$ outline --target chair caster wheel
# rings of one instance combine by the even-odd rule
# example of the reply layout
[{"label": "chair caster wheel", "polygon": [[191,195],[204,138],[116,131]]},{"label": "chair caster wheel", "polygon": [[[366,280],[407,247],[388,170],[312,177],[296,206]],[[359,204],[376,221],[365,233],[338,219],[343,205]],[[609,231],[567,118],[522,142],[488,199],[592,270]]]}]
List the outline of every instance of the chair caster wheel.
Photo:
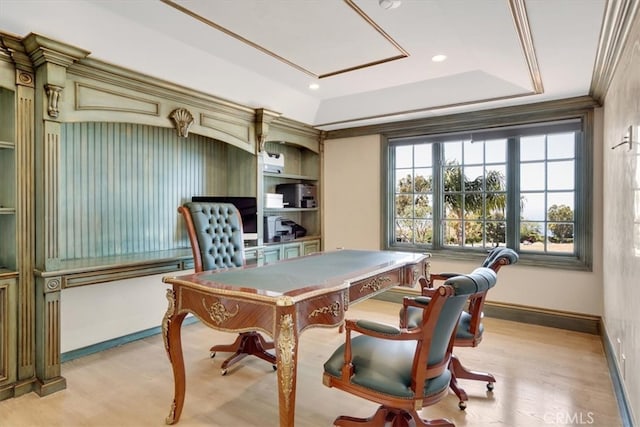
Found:
[{"label": "chair caster wheel", "polygon": [[211,352],[210,354],[210,358],[214,358],[216,354],[216,352]]},{"label": "chair caster wheel", "polygon": [[494,383],[487,383],[487,390],[489,391],[493,391],[494,389]]},{"label": "chair caster wheel", "polygon": [[221,369],[221,376],[225,376],[227,373],[228,372],[227,369]]},{"label": "chair caster wheel", "polygon": [[277,366],[276,365],[272,365],[273,371],[276,371],[277,370]]},{"label": "chair caster wheel", "polygon": [[461,410],[465,410],[467,406],[466,402],[464,401],[460,401],[458,405],[459,409]]}]

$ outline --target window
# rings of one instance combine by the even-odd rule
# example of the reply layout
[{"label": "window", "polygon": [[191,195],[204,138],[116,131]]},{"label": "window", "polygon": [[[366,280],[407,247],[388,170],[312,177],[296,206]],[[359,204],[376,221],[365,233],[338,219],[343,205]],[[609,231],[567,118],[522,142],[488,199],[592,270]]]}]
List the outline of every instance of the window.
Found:
[{"label": "window", "polygon": [[591,152],[585,148],[582,119],[568,120],[488,130],[481,129],[470,132],[393,138],[388,140],[388,165],[387,248],[399,250],[449,251],[459,253],[483,253],[494,246],[508,246],[538,263],[568,266],[590,267],[589,198],[583,197],[586,178],[591,175],[584,157]]}]

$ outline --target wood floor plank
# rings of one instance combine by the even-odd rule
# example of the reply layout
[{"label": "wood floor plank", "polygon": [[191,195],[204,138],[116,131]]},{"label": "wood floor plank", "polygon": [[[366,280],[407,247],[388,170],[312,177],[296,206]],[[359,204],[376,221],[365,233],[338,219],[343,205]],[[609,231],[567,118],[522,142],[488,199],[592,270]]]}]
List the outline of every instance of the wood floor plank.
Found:
[{"label": "wood floor plank", "polygon": [[[459,410],[453,393],[437,405],[424,409],[422,413],[427,418],[447,417],[458,426],[495,426],[524,427],[585,425],[607,427],[622,426],[599,336],[489,318],[485,318],[485,337],[478,348],[464,348],[455,350],[464,365],[473,369],[489,371],[497,377],[494,393],[487,392],[484,382],[460,381],[470,397],[466,411]],[[173,378],[161,337],[158,335],[64,363],[61,372],[67,380],[68,389],[42,398],[33,393],[0,402],[0,425],[4,427],[143,427],[164,426],[172,397]],[[183,328],[183,343],[187,373],[186,400],[179,427],[212,426],[276,426],[278,422],[276,378],[270,364],[255,358],[246,359],[222,377],[219,369],[225,354],[209,359],[208,349],[211,344],[233,341],[235,335],[214,331],[196,322]],[[314,328],[304,332],[300,339],[296,425],[302,427],[330,426],[337,415],[370,416],[377,405],[321,385],[322,365],[344,338],[336,329]],[[368,300],[350,308],[348,318],[365,318],[397,324],[398,304],[376,300]]]}]

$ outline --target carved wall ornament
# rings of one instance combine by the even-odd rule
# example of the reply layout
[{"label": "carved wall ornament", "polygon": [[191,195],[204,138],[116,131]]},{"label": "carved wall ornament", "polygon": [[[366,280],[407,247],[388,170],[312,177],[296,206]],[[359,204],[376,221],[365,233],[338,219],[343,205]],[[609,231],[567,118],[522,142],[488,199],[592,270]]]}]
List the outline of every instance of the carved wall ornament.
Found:
[{"label": "carved wall ornament", "polygon": [[60,95],[62,91],[63,87],[55,85],[47,84],[43,87],[48,98],[48,114],[50,117],[57,118],[59,114],[59,107],[58,107]]},{"label": "carved wall ornament", "polygon": [[365,292],[369,290],[376,291],[380,290],[386,282],[391,282],[391,278],[387,276],[385,277],[377,277],[373,279],[365,284],[360,288],[360,293]]},{"label": "carved wall ornament", "polygon": [[58,279],[51,279],[46,281],[46,290],[47,292],[52,291],[57,291],[61,289],[61,281]]},{"label": "carved wall ornament", "polygon": [[33,87],[33,81],[34,83],[33,75],[30,73],[25,72],[21,70],[17,72],[17,76],[16,83],[25,86]]},{"label": "carved wall ornament", "polygon": [[335,317],[336,317],[341,313],[340,308],[340,302],[336,301],[327,306],[321,307],[317,309],[312,311],[308,316],[310,318],[315,317],[321,314],[327,314],[327,313]]},{"label": "carved wall ornament", "polygon": [[279,376],[281,379],[281,387],[284,397],[287,411],[290,405],[290,397],[293,387],[294,353],[295,347],[295,343],[293,327],[294,326],[293,317],[290,313],[281,316],[280,327],[277,343],[279,354],[277,360]]},{"label": "carved wall ornament", "polygon": [[218,300],[214,302],[208,307],[204,297],[202,301],[203,306],[209,315],[212,321],[217,325],[219,325],[227,321],[228,319],[237,315],[239,311],[239,307],[236,303],[235,311],[230,311]]},{"label": "carved wall ornament", "polygon": [[172,111],[169,117],[174,121],[178,136],[186,138],[188,135],[189,130],[194,121],[193,115],[185,108],[179,108]]}]

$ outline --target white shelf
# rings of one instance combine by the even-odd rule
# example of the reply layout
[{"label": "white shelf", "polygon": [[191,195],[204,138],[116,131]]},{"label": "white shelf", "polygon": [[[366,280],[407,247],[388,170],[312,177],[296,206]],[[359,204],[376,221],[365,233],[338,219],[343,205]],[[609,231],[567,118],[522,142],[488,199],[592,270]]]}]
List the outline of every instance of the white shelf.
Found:
[{"label": "white shelf", "polygon": [[309,181],[316,181],[319,179],[316,177],[309,176],[305,175],[289,174],[281,173],[283,174],[268,172],[264,172],[264,176],[267,177],[279,178],[286,179],[295,179]]},{"label": "white shelf", "polygon": [[318,211],[318,208],[292,208],[284,207],[282,208],[264,208],[264,212],[307,212]]},{"label": "white shelf", "polygon": [[15,148],[15,144],[13,142],[5,141],[0,140],[0,149],[4,148],[13,149]]}]

